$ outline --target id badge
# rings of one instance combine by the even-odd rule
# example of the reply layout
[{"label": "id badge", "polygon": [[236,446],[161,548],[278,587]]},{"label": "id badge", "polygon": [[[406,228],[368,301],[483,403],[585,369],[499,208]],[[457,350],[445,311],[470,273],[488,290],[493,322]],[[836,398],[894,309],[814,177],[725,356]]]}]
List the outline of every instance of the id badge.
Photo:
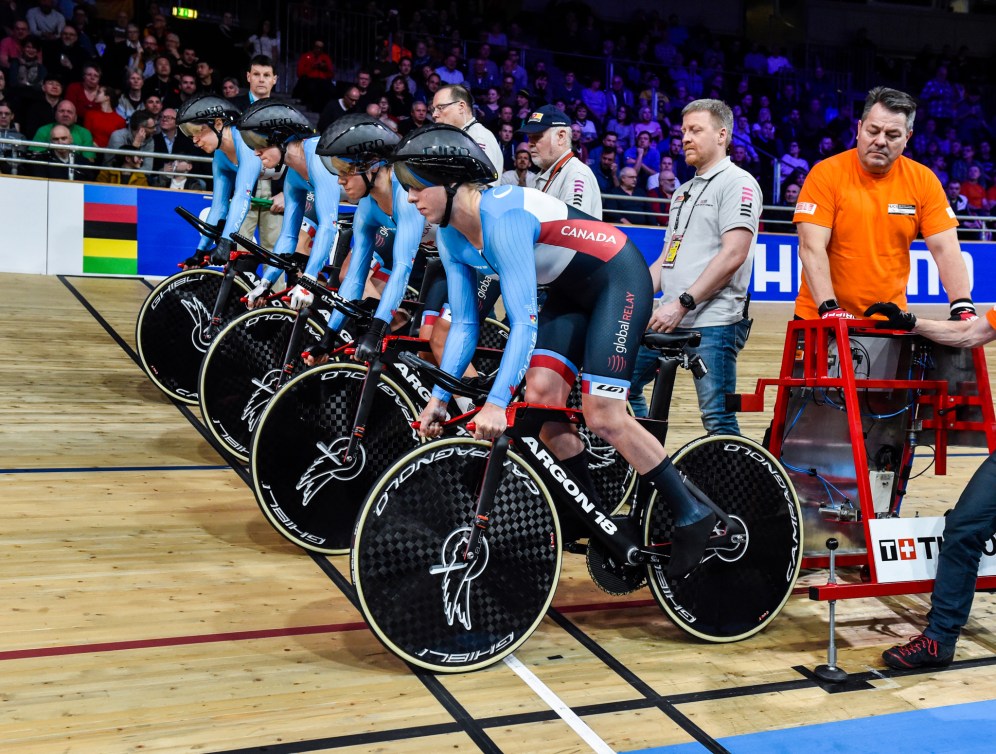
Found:
[{"label": "id badge", "polygon": [[683,235],[678,234],[673,236],[669,243],[668,248],[662,263],[662,268],[669,269],[674,267],[676,257],[680,248]]}]

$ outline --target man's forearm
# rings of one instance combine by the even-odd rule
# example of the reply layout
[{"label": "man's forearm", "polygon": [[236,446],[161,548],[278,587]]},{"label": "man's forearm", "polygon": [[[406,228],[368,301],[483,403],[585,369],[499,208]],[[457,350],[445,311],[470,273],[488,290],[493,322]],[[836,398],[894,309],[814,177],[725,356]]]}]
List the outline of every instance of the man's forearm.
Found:
[{"label": "man's forearm", "polygon": [[996,332],[985,317],[980,317],[976,320],[968,321],[934,320],[918,319],[913,332],[942,345],[961,348],[971,348],[981,346],[996,339]]},{"label": "man's forearm", "polygon": [[925,242],[938,270],[941,281],[948,295],[950,302],[971,297],[971,287],[967,267],[962,257],[960,244],[957,237],[956,229],[950,229],[925,238]]},{"label": "man's forearm", "polygon": [[803,274],[813,296],[814,301],[818,303],[835,297],[829,267],[829,259],[826,250],[806,249],[800,244],[799,251],[800,260],[803,270]]}]

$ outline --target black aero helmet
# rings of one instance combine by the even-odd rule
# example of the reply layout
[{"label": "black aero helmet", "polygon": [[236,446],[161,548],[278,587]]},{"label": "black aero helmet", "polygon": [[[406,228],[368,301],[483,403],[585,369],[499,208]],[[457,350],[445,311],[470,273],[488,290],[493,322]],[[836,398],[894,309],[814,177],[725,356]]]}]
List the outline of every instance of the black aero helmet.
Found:
[{"label": "black aero helmet", "polygon": [[[180,106],[176,117],[178,126],[183,130],[184,124],[197,124],[212,123],[219,118],[228,123],[234,123],[239,117],[242,111],[228,100],[219,96],[205,92],[196,95]],[[188,136],[192,135],[185,130]]]},{"label": "black aero helmet", "polygon": [[201,93],[193,97],[181,106],[177,113],[177,124],[181,132],[192,139],[199,130],[201,125],[207,125],[218,138],[219,147],[222,139],[222,133],[215,129],[214,123],[218,119],[224,120],[225,125],[230,125],[236,121],[240,114],[240,110],[228,100],[210,93]]},{"label": "black aero helmet", "polygon": [[285,103],[271,99],[261,99],[249,106],[236,123],[243,140],[252,149],[264,149],[271,146],[282,146],[291,140],[308,138],[315,135],[315,129],[307,118],[295,108]]},{"label": "black aero helmet", "polygon": [[404,188],[418,190],[434,186],[450,187],[456,184],[473,183],[493,183],[498,177],[495,168],[483,150],[466,132],[447,124],[430,124],[412,132],[399,142],[390,160],[394,167],[395,174]]},{"label": "black aero helmet", "polygon": [[330,173],[347,175],[353,172],[364,173],[376,164],[385,160],[393,153],[400,137],[383,123],[365,114],[348,114],[339,118],[324,131],[315,150]]}]

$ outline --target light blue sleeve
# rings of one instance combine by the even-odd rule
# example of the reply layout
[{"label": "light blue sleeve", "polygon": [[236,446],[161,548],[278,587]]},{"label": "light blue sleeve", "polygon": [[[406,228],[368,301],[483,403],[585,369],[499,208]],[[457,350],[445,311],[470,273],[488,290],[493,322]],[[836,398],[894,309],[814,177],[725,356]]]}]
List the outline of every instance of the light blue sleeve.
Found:
[{"label": "light blue sleeve", "polygon": [[[340,188],[337,178],[329,172],[314,151],[318,141],[318,137],[305,141],[310,181],[313,188],[316,214],[319,223],[305,273],[310,276],[317,279],[318,275],[328,262],[338,233],[338,215],[340,199]],[[301,223],[299,218],[295,231],[295,239]]]},{"label": "light blue sleeve", "polygon": [[376,318],[389,323],[404,296],[425,226],[425,220],[414,205],[407,202],[407,193],[392,176],[393,197],[392,202],[393,215],[392,219],[396,227],[393,249],[393,264],[390,275],[375,314]]},{"label": "light blue sleeve", "polygon": [[[352,301],[358,299],[362,294],[369,269],[373,248],[372,239],[380,225],[371,216],[371,206],[375,203],[369,196],[358,202],[353,218],[352,250],[346,276],[340,285],[339,293],[344,299]],[[346,316],[336,309],[329,319],[330,330],[338,332]]]},{"label": "light blue sleeve", "polygon": [[[214,154],[212,161],[213,192],[211,205],[206,222],[214,227],[228,216],[233,189],[236,178],[236,172],[231,162],[219,148]],[[205,250],[210,247],[211,241],[208,237],[202,234],[197,247],[198,250]]]},{"label": "light blue sleeve", "polygon": [[[465,237],[448,226],[437,231],[437,243],[446,275],[448,297],[452,320],[445,344],[440,366],[442,370],[456,377],[462,377],[472,357],[478,337],[478,320],[476,291],[477,275],[473,267],[461,261],[461,256],[465,254],[477,254]],[[432,396],[444,402],[449,400],[451,393],[435,385]]]},{"label": "light blue sleeve", "polygon": [[536,343],[538,305],[534,247],[540,231],[540,223],[532,213],[520,208],[508,210],[492,215],[485,211],[481,212],[486,259],[499,276],[503,303],[510,326],[509,338],[488,401],[500,406],[507,406],[523,378]]},{"label": "light blue sleeve", "polygon": [[223,235],[226,238],[240,229],[250,209],[251,199],[262,168],[261,162],[253,150],[246,145],[236,128],[230,128],[235,143],[238,160],[238,165],[235,177],[235,182]]},{"label": "light blue sleeve", "polygon": [[[309,185],[295,170],[287,170],[284,183],[284,194],[285,208],[279,236],[273,249],[273,253],[283,256],[292,254],[296,249],[299,231],[305,211]],[[279,269],[266,266],[261,276],[271,284],[282,274]]]}]

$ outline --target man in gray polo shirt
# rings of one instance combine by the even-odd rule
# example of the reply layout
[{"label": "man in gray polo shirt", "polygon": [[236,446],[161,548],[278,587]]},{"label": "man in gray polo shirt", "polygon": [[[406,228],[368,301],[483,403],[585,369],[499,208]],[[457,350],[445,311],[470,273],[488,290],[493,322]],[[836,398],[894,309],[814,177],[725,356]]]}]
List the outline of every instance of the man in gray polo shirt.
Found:
[{"label": "man in gray polo shirt", "polygon": [[[751,322],[746,317],[747,294],[762,203],[761,188],[751,175],[733,164],[727,154],[733,130],[733,116],[729,107],[719,100],[703,99],[690,102],[682,111],[682,144],[687,165],[695,168],[695,175],[674,192],[662,255],[650,266],[655,289],[662,291],[661,302],[650,318],[649,329],[658,333],[693,329],[702,332],[701,345],[695,349],[705,362],[710,373],[695,382],[703,424],[709,434],[740,434],[736,414],[725,409],[725,394],[736,392],[736,360],[747,339]],[[653,378],[656,358],[642,350],[630,391],[641,398],[643,387]]]},{"label": "man in gray polo shirt", "polygon": [[528,135],[529,148],[533,161],[542,172],[535,178],[534,187],[559,199],[567,204],[596,218],[602,219],[602,202],[600,190],[592,170],[571,151],[571,119],[554,105],[546,105],[530,113],[519,132]]}]

